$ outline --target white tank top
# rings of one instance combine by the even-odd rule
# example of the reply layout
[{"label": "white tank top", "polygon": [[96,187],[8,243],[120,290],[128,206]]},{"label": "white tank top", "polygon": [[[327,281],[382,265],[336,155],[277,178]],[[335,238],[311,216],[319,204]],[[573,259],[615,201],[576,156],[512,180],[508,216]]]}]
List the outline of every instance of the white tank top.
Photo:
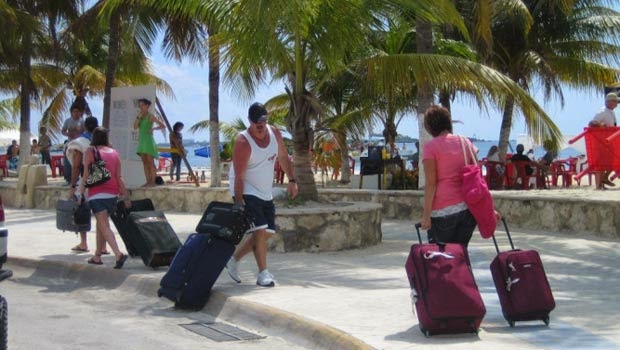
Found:
[{"label": "white tank top", "polygon": [[[245,176],[243,195],[254,195],[263,200],[268,201],[273,199],[273,194],[272,190],[274,178],[274,166],[278,156],[278,143],[272,130],[271,126],[268,126],[269,144],[264,148],[259,147],[246,130],[240,133],[246,138],[251,148],[251,151]],[[234,164],[230,169],[229,175],[230,191],[232,196],[234,196],[234,187],[235,177]]]}]

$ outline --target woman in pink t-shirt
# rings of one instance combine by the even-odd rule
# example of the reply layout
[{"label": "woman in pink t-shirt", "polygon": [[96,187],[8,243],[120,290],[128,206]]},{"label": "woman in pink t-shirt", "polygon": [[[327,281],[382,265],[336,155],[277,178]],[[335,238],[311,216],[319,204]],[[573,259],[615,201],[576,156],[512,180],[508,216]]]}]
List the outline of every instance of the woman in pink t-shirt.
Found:
[{"label": "woman in pink t-shirt", "polygon": [[[87,179],[89,176],[91,164],[95,162],[96,153],[105,163],[105,168],[111,173],[111,178],[107,181],[97,185],[88,188],[88,201],[91,209],[96,219],[97,245],[94,257],[88,260],[88,264],[102,265],[101,254],[104,247],[103,241],[107,242],[114,253],[116,258],[116,262],[114,268],[118,269],[122,268],[128,256],[120,251],[113,232],[110,226],[109,216],[115,209],[119,194],[123,196],[125,201],[125,206],[130,206],[129,195],[121,175],[121,163],[120,158],[116,150],[110,147],[109,143],[108,130],[102,127],[98,127],[94,129],[91,142],[91,147],[84,153],[84,173],[83,178]],[[85,186],[85,181],[81,181],[79,189],[79,200],[83,197]]]},{"label": "woman in pink t-shirt", "polygon": [[[468,139],[452,134],[452,122],[449,110],[441,106],[433,105],[425,111],[424,122],[425,128],[434,138],[424,145],[422,159],[426,177],[423,216],[421,221],[422,229],[428,230],[429,242],[460,243],[467,246],[476,226],[475,219],[466,206],[462,192],[462,185],[461,170],[465,165],[465,161],[461,139],[466,142],[465,147],[474,147]],[[467,155],[469,164],[475,161],[468,152]]]}]

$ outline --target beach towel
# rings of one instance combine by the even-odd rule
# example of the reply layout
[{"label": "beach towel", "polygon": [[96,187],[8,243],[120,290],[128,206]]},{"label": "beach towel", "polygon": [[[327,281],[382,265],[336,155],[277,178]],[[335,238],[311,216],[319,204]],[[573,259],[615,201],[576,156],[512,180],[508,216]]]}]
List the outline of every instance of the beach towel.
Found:
[{"label": "beach towel", "polygon": [[[460,139],[464,157],[465,165],[461,171],[462,181],[462,191],[466,205],[476,220],[480,234],[483,238],[487,239],[493,236],[497,223],[492,196],[482,175],[480,167],[476,163],[476,157],[470,146],[466,144],[462,137]],[[469,164],[466,148],[468,149],[474,164]]]}]

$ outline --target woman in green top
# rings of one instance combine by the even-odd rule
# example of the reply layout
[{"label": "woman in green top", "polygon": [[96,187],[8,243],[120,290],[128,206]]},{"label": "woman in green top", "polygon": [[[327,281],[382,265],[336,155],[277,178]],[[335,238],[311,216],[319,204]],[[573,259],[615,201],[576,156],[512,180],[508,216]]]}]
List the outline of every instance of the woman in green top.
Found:
[{"label": "woman in green top", "polygon": [[[154,161],[158,156],[157,146],[153,136],[153,131],[164,129],[165,125],[156,117],[148,111],[152,102],[147,99],[143,98],[138,100],[139,108],[140,110],[134,122],[133,128],[138,130],[138,139],[137,154],[141,157],[143,164],[146,180],[144,187],[150,187],[155,186],[156,172]],[[157,124],[157,126],[153,128],[153,124]]]}]

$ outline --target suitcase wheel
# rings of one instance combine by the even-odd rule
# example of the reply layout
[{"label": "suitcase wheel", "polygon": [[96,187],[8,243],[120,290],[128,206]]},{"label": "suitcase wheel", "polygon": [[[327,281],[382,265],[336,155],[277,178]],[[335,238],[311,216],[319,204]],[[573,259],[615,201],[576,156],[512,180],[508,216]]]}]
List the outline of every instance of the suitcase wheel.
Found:
[{"label": "suitcase wheel", "polygon": [[507,319],[508,323],[511,328],[514,328],[515,326],[515,321],[513,320]]},{"label": "suitcase wheel", "polygon": [[420,325],[420,329],[422,333],[423,333],[426,338],[430,338],[431,335],[430,332]]},{"label": "suitcase wheel", "polygon": [[543,321],[546,326],[549,326],[550,322],[550,320],[549,316],[545,316],[547,317],[543,318]]}]

